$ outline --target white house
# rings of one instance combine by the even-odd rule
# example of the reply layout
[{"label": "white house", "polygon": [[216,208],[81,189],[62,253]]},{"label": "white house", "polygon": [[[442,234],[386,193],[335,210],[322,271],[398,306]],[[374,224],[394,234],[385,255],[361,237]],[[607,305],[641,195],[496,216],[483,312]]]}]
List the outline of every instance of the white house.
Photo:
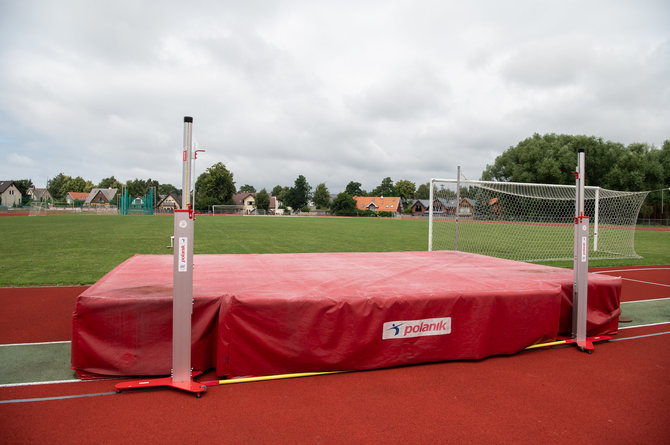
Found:
[{"label": "white house", "polygon": [[22,194],[12,181],[0,181],[0,205],[7,207],[20,206],[22,203]]}]

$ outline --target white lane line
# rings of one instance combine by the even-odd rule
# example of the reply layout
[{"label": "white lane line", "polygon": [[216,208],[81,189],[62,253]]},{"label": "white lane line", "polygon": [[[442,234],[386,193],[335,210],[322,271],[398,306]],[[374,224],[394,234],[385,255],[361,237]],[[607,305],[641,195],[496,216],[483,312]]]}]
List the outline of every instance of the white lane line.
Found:
[{"label": "white lane line", "polygon": [[647,327],[663,325],[670,324],[670,322],[660,322],[658,323],[654,323],[642,325],[628,326],[623,327],[619,327],[619,330],[630,329],[634,328]]},{"label": "white lane line", "polygon": [[27,346],[40,345],[61,344],[69,344],[72,342],[70,341],[53,341],[51,342],[44,342],[24,343],[4,344],[0,344],[0,347],[9,346]]},{"label": "white lane line", "polygon": [[620,304],[628,304],[633,303],[648,302],[652,302],[666,300],[670,300],[670,297],[665,297],[661,298],[654,299],[638,300],[634,300],[630,301],[620,302]]}]

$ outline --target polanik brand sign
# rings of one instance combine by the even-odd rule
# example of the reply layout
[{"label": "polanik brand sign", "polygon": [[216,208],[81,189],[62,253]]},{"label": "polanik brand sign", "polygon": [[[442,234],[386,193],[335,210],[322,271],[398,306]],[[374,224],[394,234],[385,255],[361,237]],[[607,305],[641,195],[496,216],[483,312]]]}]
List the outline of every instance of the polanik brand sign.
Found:
[{"label": "polanik brand sign", "polygon": [[387,322],[383,324],[383,328],[382,339],[392,339],[425,336],[451,334],[451,316],[444,318],[436,318],[415,320],[397,321]]}]

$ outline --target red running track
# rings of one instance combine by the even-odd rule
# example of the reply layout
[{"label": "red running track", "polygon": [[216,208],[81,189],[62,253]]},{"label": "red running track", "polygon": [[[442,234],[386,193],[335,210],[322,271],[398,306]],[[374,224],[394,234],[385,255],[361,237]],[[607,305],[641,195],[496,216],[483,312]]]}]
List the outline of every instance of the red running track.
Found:
[{"label": "red running track", "polygon": [[[591,444],[664,443],[670,435],[668,416],[670,354],[658,354],[670,347],[670,334],[599,345],[591,356],[572,348],[531,351],[508,357],[495,357],[479,361],[460,361],[310,378],[213,387],[200,399],[172,390],[164,390],[28,403],[0,404],[0,429],[5,443],[307,443],[374,443],[408,441],[415,443],[587,443]],[[69,393],[75,388],[85,388],[91,392],[110,392],[113,382],[96,382],[45,386],[50,392],[56,386]],[[41,396],[45,387],[4,388],[0,393],[3,399]]]},{"label": "red running track", "polygon": [[[668,333],[667,325],[623,330],[614,341],[596,346],[594,354],[583,354],[572,348],[527,351],[516,355],[472,361],[458,361],[310,378],[213,387],[200,399],[171,389],[37,402],[0,404],[0,435],[5,443],[189,443],[209,441],[215,443],[371,443],[409,441],[416,443],[587,443],[592,444],[665,443],[670,435],[670,358],[670,335],[636,336]],[[75,298],[84,288],[0,289],[0,303],[8,310],[0,312],[0,343],[69,340]],[[102,393],[113,393],[115,380],[78,383],[0,388],[0,400]],[[626,292],[638,291],[624,282],[624,299],[634,298]],[[641,299],[655,298],[653,293]]]},{"label": "red running track", "polygon": [[58,341],[70,341],[72,336],[72,315],[74,311],[76,299],[79,294],[88,288],[88,286],[71,286],[67,287],[0,288],[0,304],[2,308],[0,312],[0,344]]},{"label": "red running track", "polygon": [[670,298],[670,265],[659,265],[657,266],[640,266],[618,267],[590,268],[590,272],[615,276],[619,276],[623,279],[622,286],[622,297],[621,301],[633,301],[664,298]]}]

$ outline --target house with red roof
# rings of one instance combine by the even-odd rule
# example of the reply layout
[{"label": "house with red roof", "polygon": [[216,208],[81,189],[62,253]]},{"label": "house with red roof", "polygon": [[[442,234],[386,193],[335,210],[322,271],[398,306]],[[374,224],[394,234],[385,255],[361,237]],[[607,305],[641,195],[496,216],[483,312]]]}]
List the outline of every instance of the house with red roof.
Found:
[{"label": "house with red roof", "polygon": [[89,193],[83,192],[68,192],[65,197],[67,203],[70,204],[74,204],[76,200],[77,201],[85,202],[87,198],[89,195]]},{"label": "house with red roof", "polygon": [[393,212],[398,214],[402,214],[402,202],[400,197],[362,197],[354,196],[354,200],[356,201],[356,210],[368,210],[376,212]]}]

